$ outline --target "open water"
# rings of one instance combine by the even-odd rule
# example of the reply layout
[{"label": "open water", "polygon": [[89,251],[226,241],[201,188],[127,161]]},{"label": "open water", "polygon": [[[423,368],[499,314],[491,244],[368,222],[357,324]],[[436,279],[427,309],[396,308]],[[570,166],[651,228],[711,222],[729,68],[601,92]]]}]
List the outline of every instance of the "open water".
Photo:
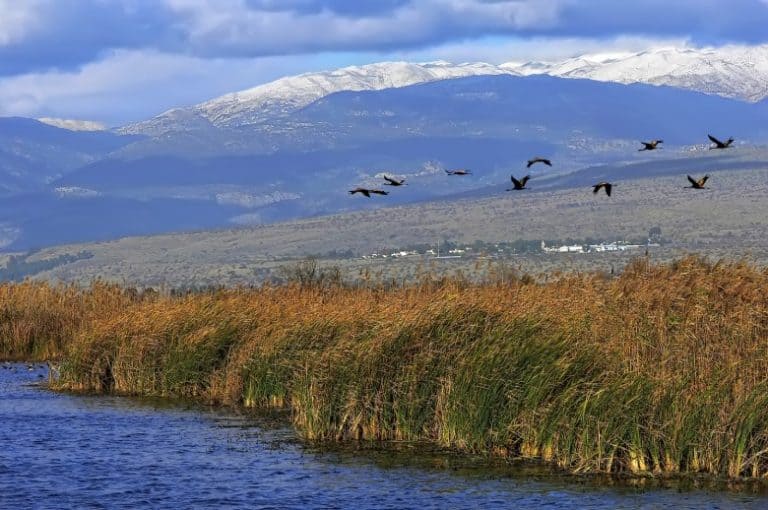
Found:
[{"label": "open water", "polygon": [[322,448],[300,442],[288,427],[227,411],[181,404],[116,397],[70,395],[50,392],[40,386],[48,372],[38,364],[29,370],[26,364],[0,365],[0,508],[82,509],[91,508],[274,508],[431,509],[435,508],[596,509],[695,509],[768,508],[768,494],[675,488],[639,488],[543,474],[525,467],[495,467],[454,455],[422,452],[419,448],[382,451]]}]

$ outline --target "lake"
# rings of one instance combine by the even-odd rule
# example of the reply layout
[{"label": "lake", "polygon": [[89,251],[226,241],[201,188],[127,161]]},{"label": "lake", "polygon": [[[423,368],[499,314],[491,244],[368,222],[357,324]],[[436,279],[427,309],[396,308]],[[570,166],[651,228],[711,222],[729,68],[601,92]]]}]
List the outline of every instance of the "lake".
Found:
[{"label": "lake", "polygon": [[50,392],[39,386],[48,373],[41,365],[0,365],[0,508],[87,508],[310,508],[401,509],[464,508],[571,509],[664,508],[693,509],[768,508],[768,495],[755,493],[604,485],[572,477],[547,476],[538,469],[491,466],[485,461],[444,453],[425,454],[418,449],[387,451],[326,448],[301,442],[290,428],[272,420],[187,404],[120,397],[71,395]]}]

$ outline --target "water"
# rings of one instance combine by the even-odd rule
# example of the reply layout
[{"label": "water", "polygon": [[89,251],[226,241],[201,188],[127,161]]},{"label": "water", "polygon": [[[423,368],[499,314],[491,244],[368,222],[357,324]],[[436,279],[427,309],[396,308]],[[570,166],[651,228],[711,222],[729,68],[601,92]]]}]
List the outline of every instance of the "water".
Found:
[{"label": "water", "polygon": [[714,491],[610,487],[536,474],[523,469],[496,469],[465,466],[462,457],[383,452],[325,451],[300,444],[289,429],[220,411],[117,397],[91,397],[56,394],[34,386],[46,370],[14,364],[14,370],[0,368],[0,508],[307,508],[420,508],[484,508],[549,509],[688,508],[693,509],[768,508],[767,495]]}]

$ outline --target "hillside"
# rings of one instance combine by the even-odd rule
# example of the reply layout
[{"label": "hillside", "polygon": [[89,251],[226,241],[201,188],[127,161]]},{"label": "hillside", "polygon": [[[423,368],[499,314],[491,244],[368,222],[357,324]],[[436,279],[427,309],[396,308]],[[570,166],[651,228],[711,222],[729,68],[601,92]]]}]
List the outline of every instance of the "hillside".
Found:
[{"label": "hillside", "polygon": [[[57,242],[71,242],[156,232],[266,223],[459,196],[483,197],[508,182],[510,172],[525,172],[523,164],[533,154],[546,154],[555,161],[554,168],[533,167],[535,177],[562,175],[603,163],[618,168],[632,163],[670,161],[653,170],[660,175],[667,174],[681,164],[692,171],[706,171],[711,159],[702,160],[696,155],[705,153],[709,157],[737,157],[736,168],[745,168],[744,162],[759,163],[738,155],[707,153],[705,128],[717,118],[717,128],[738,139],[740,153],[768,138],[766,103],[751,104],[671,88],[605,83],[538,76],[529,77],[489,76],[446,80],[396,89],[336,93],[251,134],[254,143],[272,146],[273,151],[261,152],[248,143],[232,154],[227,146],[205,157],[182,149],[173,134],[163,138],[164,154],[137,156],[155,140],[139,141],[128,147],[136,157],[104,159],[70,172],[51,184],[55,189],[80,191],[48,199],[49,210],[59,218]],[[355,185],[380,186],[385,172],[405,178],[409,185],[393,193],[384,200],[360,200],[345,193]],[[10,248],[21,249],[49,244],[33,218],[10,210],[23,232]],[[638,140],[659,136],[665,139],[664,148],[656,153],[637,153]],[[443,168],[471,167],[473,176],[464,180],[446,179]],[[158,214],[155,221],[134,221],[135,213],[151,205],[154,212],[177,210],[177,214]],[[84,192],[97,196],[98,200],[83,197]]]},{"label": "hillside", "polygon": [[634,53],[585,55],[559,62],[530,62],[522,64],[505,64],[500,67],[525,75],[544,74],[568,78],[577,78],[622,83],[641,83],[670,86],[754,102],[760,101],[768,97],[768,45],[746,47],[733,45],[716,48],[702,48],[682,47],[660,48]]},{"label": "hillside", "polygon": [[[14,252],[61,244],[114,239],[124,236],[266,224],[304,218],[448,199],[488,197],[508,182],[510,173],[525,173],[524,162],[533,155],[546,155],[556,162],[552,168],[537,166],[530,170],[541,185],[553,189],[581,184],[597,176],[639,171],[647,175],[666,175],[679,171],[706,172],[713,161],[720,170],[757,168],[766,160],[760,149],[768,140],[768,101],[746,102],[672,87],[568,79],[499,69],[482,65],[431,64],[382,64],[296,77],[206,103],[210,117],[154,136],[69,131],[28,119],[4,119],[0,125],[0,214],[0,247]],[[356,186],[381,187],[385,173],[405,178],[408,184],[382,200],[348,196],[346,191]],[[735,148],[724,154],[706,151],[708,133],[737,139]],[[663,148],[653,153],[638,153],[639,139],[664,138]],[[447,179],[443,169],[470,167],[471,178]]]},{"label": "hillside", "polygon": [[665,259],[690,251],[718,257],[748,256],[760,262],[768,262],[768,251],[762,241],[768,233],[763,219],[768,212],[764,163],[749,170],[710,171],[709,190],[696,191],[686,187],[685,171],[672,175],[649,178],[639,175],[618,180],[613,197],[594,196],[588,186],[565,189],[537,190],[537,179],[531,180],[529,191],[509,193],[501,186],[488,198],[446,200],[422,204],[370,210],[250,228],[130,238],[104,243],[71,245],[42,250],[30,257],[31,261],[86,251],[93,256],[40,274],[38,278],[86,281],[97,276],[124,282],[157,285],[231,284],[257,282],[278,272],[279,267],[310,255],[322,256],[324,265],[340,264],[348,278],[357,278],[363,272],[399,277],[414,274],[420,267],[452,272],[457,269],[468,271],[502,261],[527,271],[619,268],[639,252],[610,255],[507,255],[482,261],[468,256],[433,266],[436,260],[425,257],[397,260],[364,260],[360,256],[376,252],[386,253],[416,245],[434,246],[437,241],[471,246],[475,241],[496,242],[584,239],[590,238],[609,241],[647,237],[650,228],[659,226],[666,244],[650,250],[653,257]]},{"label": "hillside", "polygon": [[321,98],[342,91],[374,91],[462,77],[497,75],[525,76],[539,74],[568,78],[583,78],[607,82],[663,85],[755,102],[768,97],[768,46],[742,46],[731,45],[718,48],[658,48],[635,53],[586,54],[562,61],[546,62],[512,62],[496,65],[480,62],[455,64],[443,61],[421,63],[399,62],[385,62],[286,77],[245,90],[232,93],[189,107],[170,110],[150,119],[120,128],[122,133],[158,136],[168,132],[240,127],[262,123],[291,114]]}]

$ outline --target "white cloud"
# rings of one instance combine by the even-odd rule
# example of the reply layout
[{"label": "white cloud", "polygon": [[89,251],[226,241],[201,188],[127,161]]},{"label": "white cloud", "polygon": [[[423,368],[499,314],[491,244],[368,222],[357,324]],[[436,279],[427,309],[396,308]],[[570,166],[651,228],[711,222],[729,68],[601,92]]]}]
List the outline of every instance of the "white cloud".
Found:
[{"label": "white cloud", "polygon": [[690,45],[687,39],[662,39],[626,36],[607,39],[587,38],[567,38],[535,37],[526,39],[510,38],[488,38],[462,43],[452,43],[440,45],[431,48],[412,51],[403,51],[395,53],[396,58],[414,61],[422,61],[440,59],[457,63],[479,61],[497,64],[510,62],[547,61],[557,61],[589,53],[631,53],[663,47],[684,47]]},{"label": "white cloud", "polygon": [[116,51],[98,61],[86,65],[75,71],[54,71],[27,74],[0,79],[0,116],[54,117],[96,120],[112,125],[144,119],[172,107],[189,105],[212,97],[305,70],[308,65],[316,64],[316,60],[296,57],[268,57],[256,59],[207,59],[144,51]]},{"label": "white cloud", "polygon": [[20,42],[29,32],[42,26],[40,14],[45,2],[41,0],[0,0],[0,47]]},{"label": "white cloud", "polygon": [[500,0],[492,2],[473,0],[414,0],[382,15],[348,17],[327,9],[306,12],[291,10],[251,10],[243,0],[165,0],[166,5],[175,11],[183,20],[191,44],[198,52],[219,51],[225,47],[245,53],[286,53],[310,51],[314,48],[348,48],[356,44],[367,47],[391,44],[395,46],[424,43],[437,39],[466,36],[484,31],[520,29],[554,25],[566,0]]}]

